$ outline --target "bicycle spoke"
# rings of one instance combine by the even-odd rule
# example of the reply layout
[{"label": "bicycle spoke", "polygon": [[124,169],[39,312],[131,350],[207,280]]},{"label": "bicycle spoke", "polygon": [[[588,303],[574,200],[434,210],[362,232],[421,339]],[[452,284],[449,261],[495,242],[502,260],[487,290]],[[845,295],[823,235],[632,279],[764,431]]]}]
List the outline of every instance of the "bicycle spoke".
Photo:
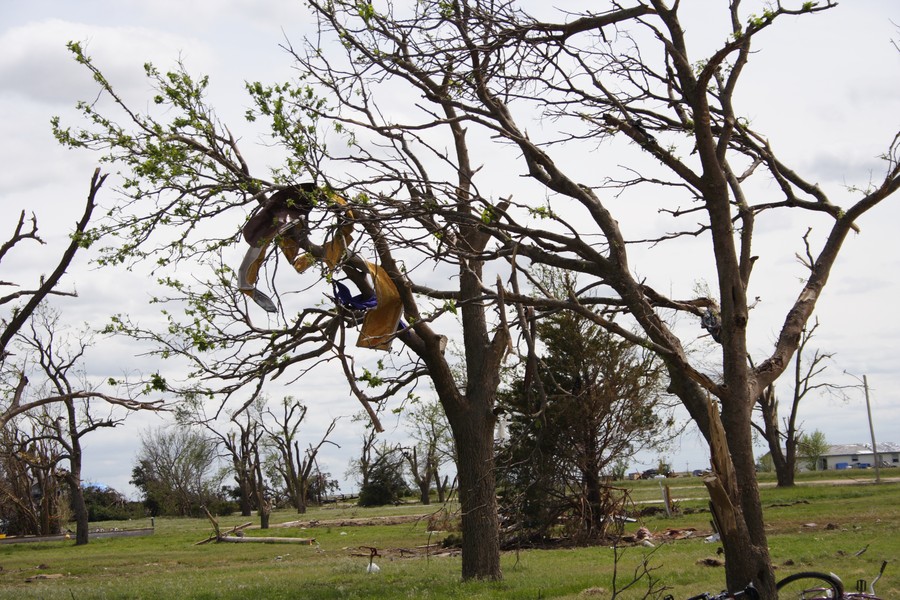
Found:
[{"label": "bicycle spoke", "polygon": [[843,597],[843,587],[839,578],[832,574],[813,572],[801,572],[786,577],[777,584],[778,600],[836,600]]}]

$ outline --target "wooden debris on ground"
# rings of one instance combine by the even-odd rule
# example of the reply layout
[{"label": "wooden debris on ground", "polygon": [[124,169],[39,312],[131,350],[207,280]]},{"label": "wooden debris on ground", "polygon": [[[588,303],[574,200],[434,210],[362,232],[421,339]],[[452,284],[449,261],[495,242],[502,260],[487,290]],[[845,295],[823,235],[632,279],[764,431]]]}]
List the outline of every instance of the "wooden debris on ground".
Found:
[{"label": "wooden debris on ground", "polygon": [[273,544],[278,543],[294,543],[298,544],[311,545],[316,542],[315,538],[274,537],[264,537],[223,535],[217,540],[218,542],[237,543],[269,543]]},{"label": "wooden debris on ground", "polygon": [[218,533],[218,524],[216,523],[214,527],[216,529],[217,533],[212,535],[205,539],[195,543],[195,545],[201,545],[206,544],[212,541],[219,541],[223,537],[235,534],[252,525],[252,522],[248,522],[243,524],[235,526],[228,530],[223,534]]},{"label": "wooden debris on ground", "polygon": [[42,580],[46,580],[59,579],[65,576],[60,573],[55,573],[53,574],[37,574],[29,577],[25,579],[25,582],[31,583],[32,582]]},{"label": "wooden debris on ground", "polygon": [[326,520],[299,520],[286,522],[272,525],[273,528],[278,527],[284,528],[297,527],[305,528],[318,527],[342,527],[355,526],[394,525],[412,523],[422,520],[430,516],[426,514],[416,514],[414,515],[396,515],[373,517],[336,519]]},{"label": "wooden debris on ground", "polygon": [[222,534],[217,519],[211,515],[204,506],[203,509],[213,526],[214,533],[206,539],[194,544],[201,545],[213,541],[217,542],[240,543],[289,543],[311,545],[315,543],[315,538],[270,537],[256,537],[244,536],[242,530],[252,525],[252,521],[234,527]]}]

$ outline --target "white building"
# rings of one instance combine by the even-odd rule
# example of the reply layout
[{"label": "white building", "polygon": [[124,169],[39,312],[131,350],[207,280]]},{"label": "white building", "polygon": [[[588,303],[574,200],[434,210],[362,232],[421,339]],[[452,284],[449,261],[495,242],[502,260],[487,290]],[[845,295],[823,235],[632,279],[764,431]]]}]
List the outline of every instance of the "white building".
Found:
[{"label": "white building", "polygon": [[[819,458],[818,470],[829,470],[855,468],[866,468],[875,466],[875,458],[871,444],[847,444],[843,445],[831,445],[826,453]],[[877,443],[877,452],[879,459],[879,467],[900,467],[900,443]]]}]

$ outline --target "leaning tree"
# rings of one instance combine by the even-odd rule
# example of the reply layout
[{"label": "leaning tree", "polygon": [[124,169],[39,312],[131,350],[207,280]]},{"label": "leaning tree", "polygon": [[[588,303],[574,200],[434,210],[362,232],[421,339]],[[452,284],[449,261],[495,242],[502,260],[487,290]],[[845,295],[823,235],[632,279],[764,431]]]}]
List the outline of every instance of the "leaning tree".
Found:
[{"label": "leaning tree", "polygon": [[[834,2],[782,4],[748,15],[737,0],[723,8],[723,41],[710,52],[684,32],[680,2],[610,3],[606,12],[529,15],[511,1],[423,1],[412,6],[313,0],[309,4],[319,19],[319,36],[288,48],[298,64],[299,81],[275,85],[251,84],[252,120],[268,120],[275,140],[287,150],[283,164],[263,178],[246,160],[235,137],[205,104],[205,79],[192,79],[182,67],[167,75],[146,67],[158,91],[148,112],[133,111],[76,44],[73,49],[121,113],[96,104],[81,104],[91,127],[74,131],[56,126],[60,140],[73,146],[100,148],[122,167],[127,201],[117,205],[99,235],[121,235],[106,261],[156,264],[162,270],[191,261],[209,266],[206,277],[194,268],[192,286],[178,271],[162,279],[186,310],[167,312],[170,322],[162,333],[119,318],[117,329],[156,341],[161,355],[189,360],[205,392],[226,399],[247,387],[258,393],[273,376],[298,377],[327,359],[335,362],[373,419],[373,404],[406,390],[420,377],[429,376],[450,423],[458,453],[460,499],[463,506],[463,577],[500,578],[493,468],[494,410],[501,363],[517,350],[527,362],[537,354],[529,323],[545,311],[570,310],[658,355],[680,400],[710,444],[714,475],[706,480],[725,547],[728,585],[735,589],[752,581],[770,597],[775,591],[754,470],[750,412],[759,393],[787,367],[848,233],[859,217],[891,195],[900,184],[897,138],[889,139],[883,178],[839,201],[774,153],[776,143],[754,130],[738,109],[737,92],[756,37],[790,17],[834,9]],[[798,241],[808,269],[771,349],[749,362],[751,273],[758,258],[779,250],[752,246],[761,213],[801,212],[826,234]],[[360,290],[325,304],[268,302],[257,293],[267,248],[277,245],[304,279],[291,278],[294,289],[345,278]],[[715,293],[670,298],[671,274],[637,276],[631,260],[672,255],[671,245],[709,266]],[[355,352],[346,335],[373,296],[392,315],[399,305],[405,323],[373,338],[364,336]],[[522,293],[536,263],[577,272],[584,286],[565,295]],[[248,220],[251,247],[236,274],[228,255],[236,233],[235,217],[259,206],[272,222]],[[709,331],[720,362],[712,369],[688,351],[700,323]],[[646,236],[631,213],[651,207],[671,221]],[[454,370],[444,352],[446,336],[460,339],[463,368]],[[263,326],[243,297],[250,296],[274,316]],[[377,363],[368,358],[374,348],[394,349]],[[302,225],[284,230],[279,214]],[[623,161],[626,176],[611,176]],[[708,27],[705,12],[694,27]],[[267,282],[285,284],[277,272]],[[771,184],[763,196],[758,180]]]}]

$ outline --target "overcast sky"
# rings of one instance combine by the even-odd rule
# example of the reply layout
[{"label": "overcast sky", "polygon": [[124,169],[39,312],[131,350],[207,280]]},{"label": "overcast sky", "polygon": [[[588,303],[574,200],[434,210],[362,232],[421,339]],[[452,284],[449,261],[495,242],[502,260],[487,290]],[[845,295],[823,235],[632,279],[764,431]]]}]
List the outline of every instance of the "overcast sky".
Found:
[{"label": "overcast sky", "polygon": [[[56,114],[75,124],[74,102],[96,96],[96,86],[65,50],[66,41],[81,41],[107,76],[125,96],[147,104],[151,95],[141,67],[148,60],[165,70],[181,59],[191,72],[211,75],[210,100],[224,123],[238,124],[250,102],[243,89],[243,81],[279,82],[293,77],[291,59],[279,46],[286,36],[296,42],[314,29],[304,3],[287,0],[158,0],[149,3],[126,0],[0,0],[0,203],[8,230],[21,209],[35,211],[48,246],[9,256],[0,279],[24,282],[49,269],[79,213],[97,157],[60,148],[51,137],[50,118]],[[900,126],[900,57],[890,41],[899,38],[900,5],[892,0],[843,1],[837,9],[811,18],[788,20],[758,40],[739,98],[738,111],[750,115],[757,129],[770,134],[782,155],[841,199],[853,197],[843,186],[862,186],[880,174],[878,157]],[[861,234],[849,237],[817,311],[822,326],[813,346],[836,355],[831,371],[835,383],[853,383],[842,371],[869,378],[877,438],[882,441],[900,442],[900,330],[894,302],[900,295],[900,245],[896,229],[900,220],[900,197],[895,197],[860,220]],[[144,276],[97,271],[82,256],[65,284],[78,290],[79,298],[59,305],[68,321],[101,325],[112,313],[123,312],[140,319],[155,319],[156,309],[147,303],[153,293]],[[769,348],[803,273],[789,251],[768,260],[764,244],[785,244],[800,252],[797,231],[803,231],[803,223],[773,224],[791,235],[757,240],[758,263],[751,295],[763,298],[753,317],[752,347]],[[140,428],[162,420],[146,416],[112,432],[103,431],[87,440],[86,478],[133,494],[128,482]],[[851,391],[846,401],[810,397],[800,414],[808,430],[821,429],[832,443],[869,442],[863,392]],[[310,405],[310,438],[318,436],[332,418],[354,414],[358,405],[333,378],[307,377],[291,391]],[[161,368],[123,340],[104,340],[92,349],[90,373],[115,375]],[[673,289],[706,278],[682,256],[653,261],[631,260],[634,268],[664,290],[667,279]],[[348,456],[356,453],[361,427],[345,419],[334,438],[343,449],[326,448],[324,468],[342,477]],[[670,454],[676,469],[704,467],[709,461],[690,430]],[[268,150],[250,139],[242,146],[252,159],[266,160]],[[702,42],[705,17],[697,12],[688,32]],[[631,238],[651,222],[632,223]],[[791,387],[779,381],[780,397],[787,398]],[[633,468],[649,467],[653,457],[643,457]],[[692,2],[691,9],[708,8],[709,2]],[[719,34],[706,40],[710,48],[721,41]],[[761,277],[761,267],[781,277]]]}]

